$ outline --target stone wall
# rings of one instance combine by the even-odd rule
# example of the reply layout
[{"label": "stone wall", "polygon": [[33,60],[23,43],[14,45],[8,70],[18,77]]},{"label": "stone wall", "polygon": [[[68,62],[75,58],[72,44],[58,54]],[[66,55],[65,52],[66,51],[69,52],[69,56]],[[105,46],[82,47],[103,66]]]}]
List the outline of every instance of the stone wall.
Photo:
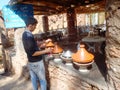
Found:
[{"label": "stone wall", "polygon": [[22,73],[24,68],[25,65],[26,67],[27,61],[27,56],[24,50],[22,40],[22,34],[24,30],[24,28],[20,28],[15,30],[14,38],[15,40],[14,39],[15,43],[15,48],[14,46],[15,49],[15,53],[16,51],[15,55],[11,56],[12,60],[12,66],[15,72],[15,75],[16,73],[19,77]]},{"label": "stone wall", "polygon": [[107,4],[106,8],[107,6],[106,11],[107,11],[106,16],[107,23],[106,38],[107,38],[106,45],[106,62],[108,66],[108,81],[112,87],[110,90],[120,90],[120,1],[118,0],[107,0]]},{"label": "stone wall", "polygon": [[99,89],[91,85],[85,81],[84,81],[78,77],[76,76],[71,75],[66,71],[65,70],[51,65],[49,68],[50,72],[49,70],[50,74],[50,79],[51,83],[50,86],[50,90],[99,90]]},{"label": "stone wall", "polygon": [[69,65],[71,66],[63,64],[62,61],[56,61],[52,60],[50,61],[48,62],[50,63],[45,62],[47,63],[46,66],[48,65],[48,67],[46,69],[47,72],[48,70],[47,74],[48,84],[50,88],[50,90],[108,90],[107,84],[106,83],[95,64],[94,63],[93,67],[90,72],[81,72],[73,67],[73,65]]}]

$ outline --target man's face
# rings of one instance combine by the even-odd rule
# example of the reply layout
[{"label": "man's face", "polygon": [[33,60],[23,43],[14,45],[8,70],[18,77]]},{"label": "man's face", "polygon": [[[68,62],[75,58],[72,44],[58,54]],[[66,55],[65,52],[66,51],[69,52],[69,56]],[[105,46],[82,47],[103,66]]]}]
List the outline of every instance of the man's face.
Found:
[{"label": "man's face", "polygon": [[35,25],[31,25],[31,30],[29,31],[34,31],[37,25],[38,24],[33,24]]}]

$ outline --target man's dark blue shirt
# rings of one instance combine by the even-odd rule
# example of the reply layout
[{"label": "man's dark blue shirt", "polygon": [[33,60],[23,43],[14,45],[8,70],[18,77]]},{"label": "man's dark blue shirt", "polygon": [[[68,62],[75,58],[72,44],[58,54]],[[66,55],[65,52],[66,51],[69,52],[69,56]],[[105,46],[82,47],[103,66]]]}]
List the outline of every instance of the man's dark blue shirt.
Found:
[{"label": "man's dark blue shirt", "polygon": [[37,51],[39,51],[39,47],[38,47],[33,35],[29,30],[25,30],[22,36],[23,45],[25,50],[27,54],[28,60],[30,62],[36,62],[42,60],[42,55],[38,56],[31,56]]}]

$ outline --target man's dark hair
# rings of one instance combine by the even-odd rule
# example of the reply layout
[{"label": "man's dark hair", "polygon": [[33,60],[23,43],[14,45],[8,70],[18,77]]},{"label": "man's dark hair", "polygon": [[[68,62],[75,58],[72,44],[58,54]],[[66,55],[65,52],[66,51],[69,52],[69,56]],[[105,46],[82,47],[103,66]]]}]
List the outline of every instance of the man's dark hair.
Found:
[{"label": "man's dark hair", "polygon": [[29,17],[25,20],[26,26],[27,26],[31,24],[32,25],[37,24],[39,22],[33,17]]}]

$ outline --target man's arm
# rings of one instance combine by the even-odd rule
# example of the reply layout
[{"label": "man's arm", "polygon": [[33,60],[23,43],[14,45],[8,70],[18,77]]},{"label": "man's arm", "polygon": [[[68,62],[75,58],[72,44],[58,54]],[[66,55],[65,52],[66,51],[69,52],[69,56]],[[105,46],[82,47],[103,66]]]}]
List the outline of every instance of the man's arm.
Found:
[{"label": "man's arm", "polygon": [[52,51],[52,49],[51,48],[47,48],[47,49],[34,52],[32,56],[38,56],[44,54],[53,52]]}]

